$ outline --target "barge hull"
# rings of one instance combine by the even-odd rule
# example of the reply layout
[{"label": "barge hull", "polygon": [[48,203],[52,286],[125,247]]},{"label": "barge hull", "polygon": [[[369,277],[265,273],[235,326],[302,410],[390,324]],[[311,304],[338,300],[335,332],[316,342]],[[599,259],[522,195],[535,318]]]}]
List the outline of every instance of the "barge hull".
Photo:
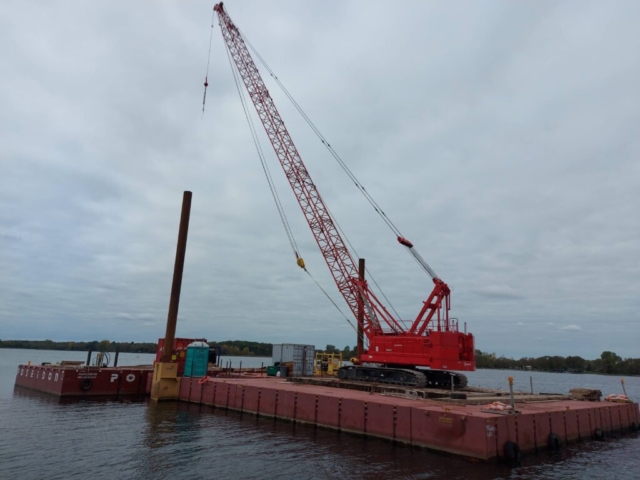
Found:
[{"label": "barge hull", "polygon": [[483,460],[505,457],[505,443],[514,442],[522,452],[548,449],[551,434],[563,444],[594,438],[598,430],[606,434],[624,434],[635,430],[640,420],[638,403],[587,402],[571,400],[518,404],[519,414],[505,415],[484,412],[481,405],[454,405],[432,400],[399,398],[357,391],[296,384],[273,378],[210,378],[205,382],[197,378],[182,378],[179,400],[241,412],[275,418],[367,436],[377,437],[401,443]]},{"label": "barge hull", "polygon": [[49,365],[19,365],[16,374],[15,386],[63,397],[142,395],[147,394],[147,378],[153,371],[149,368],[125,367],[79,367],[75,368]]}]

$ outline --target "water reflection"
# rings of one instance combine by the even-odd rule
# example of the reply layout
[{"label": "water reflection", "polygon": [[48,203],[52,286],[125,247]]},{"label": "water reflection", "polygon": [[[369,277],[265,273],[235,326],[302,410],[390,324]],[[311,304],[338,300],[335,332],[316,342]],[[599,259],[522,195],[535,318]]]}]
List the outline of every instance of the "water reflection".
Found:
[{"label": "water reflection", "polygon": [[[154,403],[150,402],[146,415],[147,426],[144,437],[146,450],[138,472],[142,478],[153,478],[183,466],[194,475],[204,478],[330,478],[351,477],[367,479],[402,478],[495,478],[497,470],[495,464],[483,465],[455,457],[447,457],[420,449],[412,449],[379,439],[368,439],[358,436],[234,412],[193,404],[169,402]],[[456,472],[452,474],[451,464]]]}]

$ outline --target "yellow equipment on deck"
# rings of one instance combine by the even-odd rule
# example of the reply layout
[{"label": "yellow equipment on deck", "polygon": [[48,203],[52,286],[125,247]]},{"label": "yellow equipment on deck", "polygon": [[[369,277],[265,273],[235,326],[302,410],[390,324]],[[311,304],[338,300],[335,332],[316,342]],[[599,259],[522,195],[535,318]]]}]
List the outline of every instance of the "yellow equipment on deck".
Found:
[{"label": "yellow equipment on deck", "polygon": [[316,352],[315,356],[314,373],[315,376],[336,376],[340,367],[342,366],[342,353],[324,353]]}]

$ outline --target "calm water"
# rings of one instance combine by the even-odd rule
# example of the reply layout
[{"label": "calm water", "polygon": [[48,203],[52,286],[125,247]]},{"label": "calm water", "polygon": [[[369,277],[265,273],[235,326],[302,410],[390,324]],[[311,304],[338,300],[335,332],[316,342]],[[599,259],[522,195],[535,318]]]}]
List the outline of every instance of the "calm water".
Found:
[{"label": "calm water", "polygon": [[[527,455],[521,466],[512,469],[495,463],[483,464],[393,445],[389,442],[362,438],[244,415],[186,404],[119,401],[85,401],[61,403],[52,397],[14,391],[15,372],[18,363],[86,359],[86,353],[0,349],[0,479],[68,479],[72,478],[109,479],[335,479],[585,479],[640,479],[640,436],[626,437],[568,447],[555,457],[547,454]],[[529,376],[534,376],[534,390],[546,392],[566,392],[575,386],[598,388],[605,394],[621,392],[619,377],[482,370],[469,374],[472,385],[506,389],[506,376],[513,375],[518,389],[529,391]],[[153,355],[121,354],[119,364],[124,365],[152,363]],[[627,392],[634,399],[640,398],[640,378],[627,378]],[[243,366],[259,366],[264,359],[243,359]],[[232,358],[235,367],[239,358]]]}]

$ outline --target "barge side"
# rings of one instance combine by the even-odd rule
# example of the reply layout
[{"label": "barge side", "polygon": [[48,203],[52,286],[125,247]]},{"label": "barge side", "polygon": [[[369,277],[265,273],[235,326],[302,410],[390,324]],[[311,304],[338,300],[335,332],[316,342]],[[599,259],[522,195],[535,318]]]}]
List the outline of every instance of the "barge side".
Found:
[{"label": "barge side", "polygon": [[280,378],[209,378],[205,380],[196,378],[182,378],[179,399],[183,401],[295,422],[389,440],[408,445],[484,460],[510,456],[515,444],[518,451],[534,451],[593,438],[599,434],[624,434],[637,430],[640,417],[638,403],[589,402],[573,400],[564,400],[518,404],[518,414],[507,415],[487,412],[479,405],[457,405],[430,399],[408,399],[358,391],[292,383]]}]

